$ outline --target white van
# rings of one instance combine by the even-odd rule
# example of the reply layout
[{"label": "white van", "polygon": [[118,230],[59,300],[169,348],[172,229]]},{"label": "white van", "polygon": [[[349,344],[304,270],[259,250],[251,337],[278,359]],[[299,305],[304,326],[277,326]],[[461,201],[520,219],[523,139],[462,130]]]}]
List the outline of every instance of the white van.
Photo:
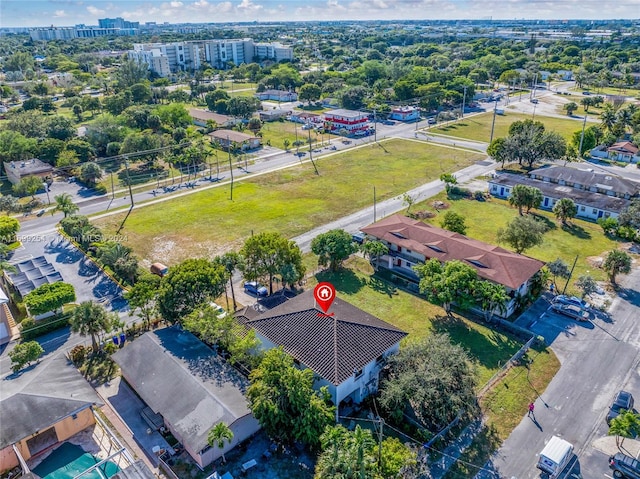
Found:
[{"label": "white van", "polygon": [[548,474],[551,479],[558,477],[569,463],[573,457],[573,445],[566,441],[555,436],[553,436],[546,445],[540,454],[537,466],[536,467],[545,473]]}]

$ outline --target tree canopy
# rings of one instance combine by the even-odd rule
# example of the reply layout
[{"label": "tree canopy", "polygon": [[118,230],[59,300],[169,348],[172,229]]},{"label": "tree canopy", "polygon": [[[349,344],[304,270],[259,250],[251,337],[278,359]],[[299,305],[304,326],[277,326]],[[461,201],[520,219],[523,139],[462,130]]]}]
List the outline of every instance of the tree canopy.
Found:
[{"label": "tree canopy", "polygon": [[542,244],[544,240],[543,235],[547,231],[547,227],[541,222],[530,216],[518,216],[511,221],[505,228],[499,228],[497,231],[497,239],[499,243],[506,243],[514,249],[516,253],[521,253],[530,248]]},{"label": "tree canopy", "polygon": [[38,287],[29,293],[24,297],[24,301],[31,315],[37,316],[48,312],[57,310],[66,304],[76,301],[76,296],[74,288],[71,284],[60,281],[53,283],[46,283]]},{"label": "tree canopy", "polygon": [[618,274],[628,274],[631,270],[632,259],[626,252],[619,250],[613,250],[608,253],[602,265],[603,270],[607,273],[612,284],[616,284],[616,278]]},{"label": "tree canopy", "polygon": [[250,386],[247,391],[247,395],[251,411],[269,437],[285,442],[299,441],[314,447],[319,445],[321,435],[325,428],[333,424],[335,419],[335,407],[330,404],[330,399],[326,386],[317,391],[313,389],[314,378],[313,371],[309,369],[300,370],[295,367],[293,359],[280,348],[274,348],[267,352],[259,366],[250,373]]},{"label": "tree canopy", "polygon": [[510,127],[508,136],[502,141],[494,140],[487,152],[498,161],[505,162],[515,162],[533,169],[534,164],[545,159],[555,159],[562,158],[565,154],[567,145],[563,137],[556,132],[546,132],[543,123],[528,120],[514,122]]},{"label": "tree canopy", "polygon": [[521,184],[517,184],[512,188],[511,193],[508,199],[510,205],[517,207],[520,216],[523,216],[523,208],[528,214],[531,209],[539,207],[543,199],[542,192],[538,188]]},{"label": "tree canopy", "polygon": [[70,321],[71,330],[84,336],[89,335],[91,338],[93,351],[96,352],[98,349],[98,343],[97,339],[100,334],[112,331],[117,318],[109,314],[101,305],[88,301],[83,302],[74,309]]},{"label": "tree canopy", "polygon": [[431,259],[420,265],[414,266],[414,270],[420,278],[419,288],[421,293],[426,295],[428,301],[443,307],[450,315],[452,302],[464,309],[468,307],[473,303],[472,287],[477,278],[477,271],[472,267],[460,261],[455,260],[442,263],[437,259]]},{"label": "tree canopy", "polygon": [[399,353],[389,358],[387,377],[381,383],[380,403],[397,420],[401,420],[408,405],[419,420],[431,430],[439,430],[454,419],[461,412],[469,412],[475,408],[475,376],[468,353],[460,346],[451,343],[449,336],[445,334],[433,334],[422,340],[408,343],[401,348]]},{"label": "tree canopy", "polygon": [[349,256],[357,251],[357,246],[353,241],[351,235],[345,231],[340,229],[334,229],[316,236],[312,241],[311,245],[311,249],[314,254],[318,255],[318,264],[321,266],[329,266],[330,271],[336,271],[340,268],[342,264]]}]

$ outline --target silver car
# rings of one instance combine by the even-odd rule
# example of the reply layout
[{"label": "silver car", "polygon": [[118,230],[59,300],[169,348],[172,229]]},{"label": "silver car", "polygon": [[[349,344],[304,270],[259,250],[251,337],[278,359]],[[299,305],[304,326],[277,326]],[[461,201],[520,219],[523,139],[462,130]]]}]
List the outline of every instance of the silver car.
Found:
[{"label": "silver car", "polygon": [[578,306],[574,304],[565,304],[557,302],[551,305],[552,309],[558,313],[580,321],[589,321],[589,313]]}]

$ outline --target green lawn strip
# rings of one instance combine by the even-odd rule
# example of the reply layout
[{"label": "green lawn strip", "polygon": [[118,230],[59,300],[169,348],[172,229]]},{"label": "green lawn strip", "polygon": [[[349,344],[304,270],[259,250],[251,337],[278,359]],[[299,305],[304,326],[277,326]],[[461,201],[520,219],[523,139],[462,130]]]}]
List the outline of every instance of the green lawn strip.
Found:
[{"label": "green lawn strip", "polygon": [[272,146],[278,148],[285,149],[284,144],[285,139],[289,139],[289,149],[292,151],[296,150],[293,144],[296,139],[296,128],[297,130],[297,139],[304,142],[306,146],[309,136],[310,136],[313,144],[324,142],[326,143],[338,136],[327,133],[323,135],[319,134],[314,131],[302,130],[303,125],[288,121],[264,122],[261,131],[264,145],[269,141]]},{"label": "green lawn strip", "polygon": [[[526,414],[529,402],[535,401],[544,391],[561,366],[554,353],[549,349],[538,350],[532,349],[525,357],[532,360],[528,370],[526,366],[517,366],[509,370],[501,381],[497,382],[494,386],[480,401],[481,408],[485,417],[486,425],[460,457],[460,461],[456,462],[447,473],[444,479],[454,479],[460,477],[473,477],[486,463],[518,424]],[[473,466],[464,463],[471,463]]]},{"label": "green lawn strip", "polygon": [[360,257],[352,257],[346,264],[347,268],[335,273],[324,271],[317,274],[307,282],[307,288],[311,288],[317,281],[329,281],[335,286],[339,297],[359,308],[409,333],[406,341],[420,340],[434,333],[448,333],[453,342],[462,346],[468,351],[476,368],[478,388],[482,387],[521,346],[521,341],[508,335],[457,315],[452,318],[446,316],[443,309],[430,303],[422,298],[399,289],[375,275],[370,275],[373,271],[367,261]]},{"label": "green lawn strip", "polygon": [[[594,223],[577,219],[572,220],[572,227],[562,228],[551,212],[535,210],[534,214],[543,219],[551,229],[545,234],[543,245],[525,251],[526,255],[547,262],[560,258],[570,266],[578,255],[578,259],[573,277],[567,291],[573,294],[578,292],[573,284],[579,276],[588,273],[597,280],[606,280],[606,274],[589,263],[588,258],[601,256],[618,247],[619,243],[605,236],[600,226]],[[449,210],[464,215],[467,228],[467,236],[491,244],[496,244],[496,233],[499,228],[504,227],[518,214],[517,209],[510,207],[506,201],[494,198],[483,202],[463,199],[451,200],[443,193],[438,196],[413,206],[412,211],[416,212],[424,209],[433,211],[432,204],[436,199],[450,204]],[[437,226],[441,223],[445,211],[441,211],[438,215],[426,221]],[[564,288],[564,280],[559,280],[559,285]],[[500,246],[510,249],[506,244]]]},{"label": "green lawn strip", "polygon": [[[170,246],[162,260],[170,264],[188,257],[207,256],[238,248],[243,240],[253,232],[278,231],[289,238],[339,218],[372,204],[374,184],[378,201],[395,196],[419,185],[437,179],[442,171],[454,172],[480,159],[479,155],[413,142],[393,140],[384,143],[384,148],[373,145],[317,160],[320,176],[315,175],[309,163],[235,183],[233,201],[229,201],[230,186],[211,189],[132,211],[121,233],[128,237],[127,244],[132,247],[140,257],[158,261],[158,251]],[[98,220],[96,224],[107,234],[114,233],[122,222],[124,215],[115,215]]]},{"label": "green lawn strip", "polygon": [[[478,115],[474,115],[440,127],[430,129],[429,133],[440,134],[479,141],[488,142],[491,136],[491,129],[493,118],[493,112],[489,112]],[[575,131],[581,130],[582,124],[580,120],[565,119],[552,117],[536,116],[536,121],[542,122],[545,126],[546,130],[557,132],[567,139],[571,137]],[[531,115],[526,115],[515,113],[505,110],[505,115],[496,115],[494,133],[494,139],[507,136],[509,127],[513,122],[527,119],[531,119]]]}]

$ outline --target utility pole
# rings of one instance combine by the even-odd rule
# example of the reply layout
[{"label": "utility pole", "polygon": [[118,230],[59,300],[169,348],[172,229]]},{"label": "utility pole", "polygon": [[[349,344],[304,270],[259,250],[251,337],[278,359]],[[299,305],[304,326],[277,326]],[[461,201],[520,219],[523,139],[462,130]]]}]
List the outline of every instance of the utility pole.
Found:
[{"label": "utility pole", "polygon": [[296,156],[300,157],[299,156],[299,146],[297,128],[297,122],[294,122],[295,135],[296,139],[295,143],[296,147]]},{"label": "utility pole", "polygon": [[112,194],[112,200],[114,200],[115,196],[114,187],[113,172],[111,172],[110,175],[111,182]]},{"label": "utility pole", "polygon": [[530,98],[534,98],[535,96],[537,84],[538,73],[537,72],[534,78],[534,83]]},{"label": "utility pole", "polygon": [[376,207],[377,207],[376,202],[376,188],[374,184],[373,189],[373,194],[374,202],[373,206],[374,216],[374,220],[373,218],[374,224],[377,220],[377,216]]},{"label": "utility pole", "polygon": [[496,120],[497,108],[498,100],[496,100],[494,106],[493,116],[492,123],[490,138],[490,140],[489,144],[491,144],[493,139],[494,134],[495,120]]},{"label": "utility pole", "polygon": [[577,254],[572,267],[573,268],[571,268],[569,276],[565,285],[562,292],[563,296],[565,293],[567,288],[573,274],[573,272],[577,263],[578,259],[578,255]]},{"label": "utility pole", "polygon": [[230,187],[230,200],[233,201],[233,184],[234,180],[233,173],[233,169],[231,157],[231,146],[229,141],[229,137],[227,134],[227,140],[228,156],[230,171],[231,178]]},{"label": "utility pole", "polygon": [[464,112],[466,100],[467,86],[464,87],[463,95],[463,99],[461,113],[461,118],[464,118]]},{"label": "utility pole", "polygon": [[134,202],[132,190],[131,185],[130,173],[129,170],[128,159],[125,159],[125,165],[127,176],[127,181],[129,192],[131,203],[131,208],[135,207],[134,206]]},{"label": "utility pole", "polygon": [[585,128],[587,119],[587,115],[585,113],[585,116],[583,122],[580,140],[579,146],[578,157],[581,158],[582,158],[582,151],[584,136]]},{"label": "utility pole", "polygon": [[377,142],[377,124],[376,115],[376,111],[374,108],[373,112],[374,118],[374,142],[378,143]]},{"label": "utility pole", "polygon": [[311,141],[311,137],[310,135],[311,131],[309,128],[308,132],[308,136],[309,150],[310,160],[314,168],[316,175],[320,176],[319,175],[319,172],[316,166],[314,160],[313,162]]}]

